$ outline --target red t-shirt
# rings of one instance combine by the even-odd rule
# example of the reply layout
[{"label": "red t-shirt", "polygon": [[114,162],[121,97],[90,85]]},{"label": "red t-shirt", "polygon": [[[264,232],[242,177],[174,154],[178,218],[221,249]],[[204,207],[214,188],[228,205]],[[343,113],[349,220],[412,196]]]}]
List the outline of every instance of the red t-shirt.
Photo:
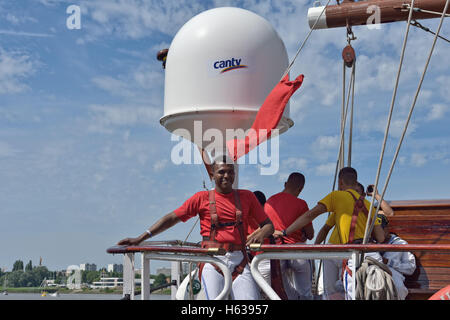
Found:
[{"label": "red t-shirt", "polygon": [[[173,212],[184,222],[193,217],[199,214],[200,218],[200,232],[202,236],[210,237],[210,229],[211,223],[209,205],[209,195],[208,191],[202,191],[197,193],[190,198],[179,208]],[[268,218],[256,197],[251,191],[245,190],[238,190],[242,208],[242,219],[244,231],[248,230],[248,224],[249,218],[253,218],[257,223],[261,223]],[[215,192],[216,209],[219,222],[223,223],[236,221],[236,211],[234,193],[222,194],[216,191]],[[239,230],[234,226],[225,226],[217,230],[216,237],[217,241],[223,243],[232,243],[241,244]]]},{"label": "red t-shirt", "polygon": [[[266,214],[270,218],[274,225],[275,230],[283,230],[290,226],[297,218],[309,210],[307,203],[303,200],[296,197],[288,193],[281,192],[269,198],[265,204],[264,209]],[[283,238],[284,242],[287,243],[292,244],[306,241],[301,229]]]}]

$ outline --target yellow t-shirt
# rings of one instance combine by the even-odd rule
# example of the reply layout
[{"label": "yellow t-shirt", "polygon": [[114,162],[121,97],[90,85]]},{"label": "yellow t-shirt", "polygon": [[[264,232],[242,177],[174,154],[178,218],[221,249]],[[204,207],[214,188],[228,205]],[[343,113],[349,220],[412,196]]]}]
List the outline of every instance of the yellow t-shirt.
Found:
[{"label": "yellow t-shirt", "polygon": [[[340,244],[340,240],[337,228],[333,228],[332,234],[331,235],[328,241],[328,243],[333,244]],[[331,213],[328,217],[326,223],[329,227],[334,227],[335,225],[335,214],[336,213],[332,212]]]},{"label": "yellow t-shirt", "polygon": [[[335,225],[335,227],[329,240],[329,243],[336,244],[344,244],[348,243],[351,222],[355,201],[348,191],[350,191],[357,198],[361,197],[354,189],[349,189],[345,191],[334,191],[329,194],[323,199],[318,202],[326,206],[328,212],[332,212],[328,218],[326,224],[330,226]],[[359,212],[355,229],[355,239],[360,239],[364,237],[364,233],[367,221],[367,218],[362,211]],[[368,211],[370,208],[370,202],[364,199],[364,203]],[[375,225],[381,224],[377,219]],[[373,208],[372,215],[376,212]]]}]

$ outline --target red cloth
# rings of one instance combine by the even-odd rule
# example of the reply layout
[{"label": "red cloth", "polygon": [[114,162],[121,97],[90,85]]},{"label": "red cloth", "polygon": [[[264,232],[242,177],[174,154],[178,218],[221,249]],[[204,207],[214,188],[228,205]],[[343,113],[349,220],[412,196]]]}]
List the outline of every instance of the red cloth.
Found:
[{"label": "red cloth", "polygon": [[245,139],[233,139],[227,141],[227,147],[230,157],[235,161],[252,150],[261,143],[270,138],[273,129],[276,129],[285,109],[285,107],[291,97],[302,84],[305,75],[300,75],[293,81],[289,81],[289,75],[286,75],[284,79],[277,84],[267,97],[257,114],[254,122]]},{"label": "red cloth", "polygon": [[[208,191],[202,191],[197,193],[186,201],[182,206],[173,212],[184,222],[193,217],[199,214],[200,218],[200,232],[202,236],[209,236],[211,223],[210,221],[209,198]],[[250,218],[254,219],[257,223],[262,223],[267,217],[262,207],[253,192],[246,190],[239,190],[239,194],[242,208],[242,218],[244,230],[248,230],[248,222]],[[219,221],[223,223],[235,221],[235,215],[236,211],[233,192],[225,195],[215,191],[216,208]],[[234,226],[226,226],[217,230],[216,241],[223,243],[230,243],[241,244],[239,230]]]},{"label": "red cloth", "polygon": [[[264,209],[268,217],[270,218],[274,225],[275,230],[283,230],[290,226],[297,218],[309,210],[307,203],[305,201],[287,193],[281,192],[270,197],[265,204]],[[303,235],[301,229],[300,229],[286,237],[283,237],[284,243],[293,244],[306,241],[306,239]]]}]

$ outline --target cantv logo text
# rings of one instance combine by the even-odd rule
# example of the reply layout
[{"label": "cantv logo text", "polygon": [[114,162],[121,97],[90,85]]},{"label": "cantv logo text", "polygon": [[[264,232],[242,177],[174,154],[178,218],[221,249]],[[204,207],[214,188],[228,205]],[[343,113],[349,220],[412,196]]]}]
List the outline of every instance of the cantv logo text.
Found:
[{"label": "cantv logo text", "polygon": [[216,61],[213,64],[214,69],[222,69],[220,73],[224,73],[232,70],[244,68],[248,68],[247,64],[246,66],[241,64],[242,60],[241,58],[231,58],[233,59]]}]

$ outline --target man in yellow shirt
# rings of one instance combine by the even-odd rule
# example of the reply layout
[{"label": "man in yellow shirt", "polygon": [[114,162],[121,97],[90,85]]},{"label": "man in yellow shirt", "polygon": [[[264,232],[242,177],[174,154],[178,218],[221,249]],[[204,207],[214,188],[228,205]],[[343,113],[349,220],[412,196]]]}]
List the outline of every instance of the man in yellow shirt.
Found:
[{"label": "man in yellow shirt", "polygon": [[[334,222],[336,235],[333,240],[336,244],[347,244],[349,241],[352,217],[355,205],[355,198],[359,200],[360,196],[356,191],[358,187],[357,183],[357,174],[356,170],[350,167],[346,167],[340,170],[338,178],[338,191],[334,191],[318,202],[316,206],[302,215],[292,223],[289,227],[282,231],[278,230],[274,232],[274,237],[285,236],[302,228],[312,221],[320,215],[326,212],[334,212]],[[354,229],[354,240],[362,239],[364,236],[367,218],[363,211],[359,211]],[[379,222],[375,222],[375,224],[372,235],[380,243],[384,241],[384,233]],[[370,202],[364,199],[364,205],[368,211],[370,208]],[[374,209],[371,216],[374,217]]]}]

